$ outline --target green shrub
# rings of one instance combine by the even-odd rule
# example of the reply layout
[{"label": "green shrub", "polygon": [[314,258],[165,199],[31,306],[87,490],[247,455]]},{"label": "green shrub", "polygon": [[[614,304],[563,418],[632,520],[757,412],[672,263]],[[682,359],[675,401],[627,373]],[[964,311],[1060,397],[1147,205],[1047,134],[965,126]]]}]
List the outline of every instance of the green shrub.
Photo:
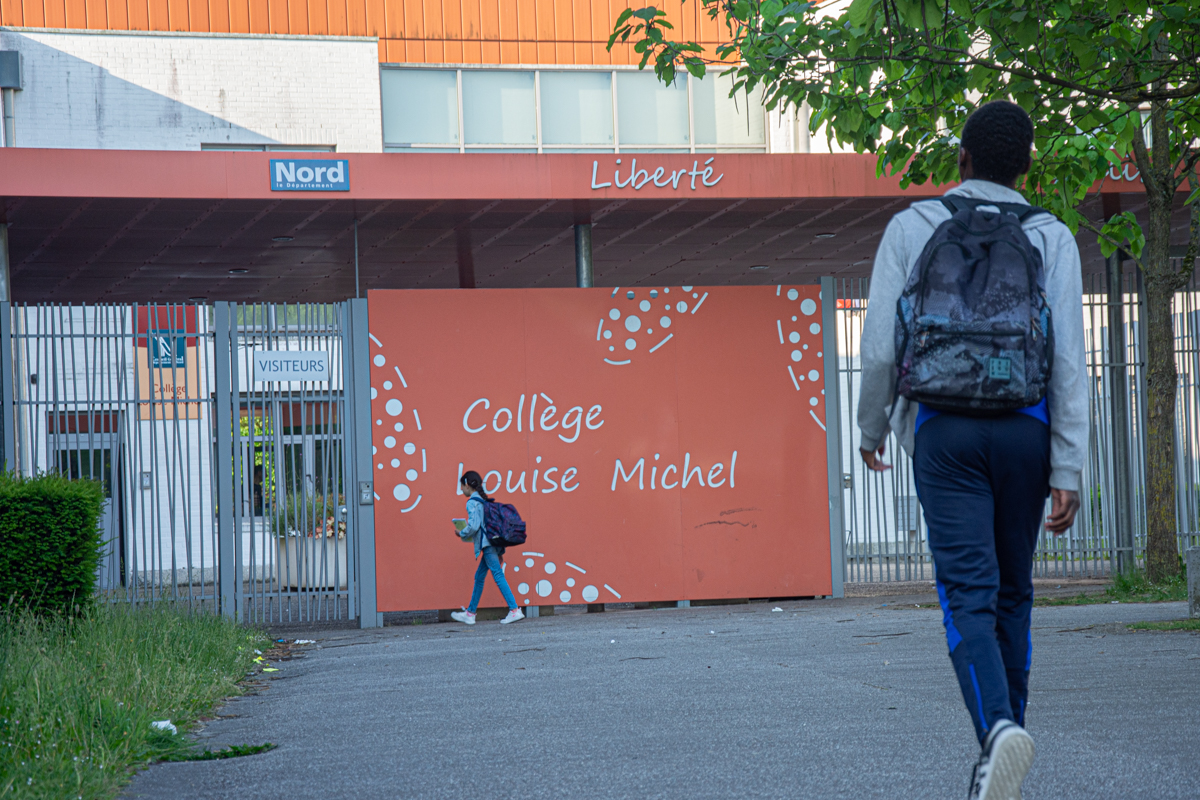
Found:
[{"label": "green shrub", "polygon": [[339,514],[339,509],[345,504],[344,496],[308,496],[300,497],[290,494],[276,507],[275,522],[275,534],[280,537],[297,533],[302,535],[331,538],[336,535],[340,539],[345,537],[346,525],[344,518]]},{"label": "green shrub", "polygon": [[71,480],[53,474],[27,478],[11,473],[0,473],[0,599],[15,598],[35,611],[64,612],[75,606],[85,607],[91,602],[102,545],[99,523],[104,496],[101,484],[95,481]]}]

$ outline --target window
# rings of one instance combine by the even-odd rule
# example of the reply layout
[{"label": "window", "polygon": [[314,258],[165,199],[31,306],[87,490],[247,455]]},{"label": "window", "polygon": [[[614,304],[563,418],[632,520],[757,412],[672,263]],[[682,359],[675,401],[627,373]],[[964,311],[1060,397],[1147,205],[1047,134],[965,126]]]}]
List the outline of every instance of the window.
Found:
[{"label": "window", "polygon": [[687,74],[678,74],[672,86],[665,86],[652,71],[617,73],[619,134],[622,147],[643,145],[689,145]]},{"label": "window", "polygon": [[761,85],[748,95],[743,89],[730,98],[730,94],[735,78],[710,71],[703,80],[693,82],[693,104],[694,128],[697,146],[709,145],[728,146],[736,148],[751,146],[763,147],[765,140],[765,133]]},{"label": "window", "polygon": [[672,86],[664,86],[653,73],[622,66],[610,69],[557,67],[552,69],[481,67],[411,67],[394,65],[381,67],[381,98],[385,151],[424,152],[765,152],[767,148],[765,112],[760,91],[728,97],[734,79],[712,74],[700,82],[680,73]]},{"label": "window", "polygon": [[534,72],[467,70],[462,74],[462,91],[465,141],[467,145],[537,145],[535,86]]},{"label": "window", "polygon": [[457,145],[459,141],[459,113],[457,75],[454,70],[384,70],[381,74],[381,83],[384,142],[402,146],[418,144],[441,145]]},{"label": "window", "polygon": [[542,137],[544,145],[589,145],[612,148],[614,141],[611,72],[540,72],[542,116]]}]

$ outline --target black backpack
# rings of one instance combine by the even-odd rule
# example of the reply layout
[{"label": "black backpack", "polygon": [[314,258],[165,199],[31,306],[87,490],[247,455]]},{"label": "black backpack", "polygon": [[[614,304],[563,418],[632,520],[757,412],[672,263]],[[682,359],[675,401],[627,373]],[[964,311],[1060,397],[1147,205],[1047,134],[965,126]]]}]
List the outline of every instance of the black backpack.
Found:
[{"label": "black backpack", "polygon": [[484,534],[492,545],[502,550],[506,547],[524,544],[526,540],[526,525],[513,505],[498,503],[493,499],[483,500],[484,524]]},{"label": "black backpack", "polygon": [[897,303],[895,333],[897,373],[897,394],[940,411],[985,416],[1036,405],[1046,396],[1054,353],[1054,339],[1042,258],[1022,228],[1021,222],[1036,213],[1048,213],[1037,207],[947,196],[941,200],[953,216],[936,229],[922,252]]}]

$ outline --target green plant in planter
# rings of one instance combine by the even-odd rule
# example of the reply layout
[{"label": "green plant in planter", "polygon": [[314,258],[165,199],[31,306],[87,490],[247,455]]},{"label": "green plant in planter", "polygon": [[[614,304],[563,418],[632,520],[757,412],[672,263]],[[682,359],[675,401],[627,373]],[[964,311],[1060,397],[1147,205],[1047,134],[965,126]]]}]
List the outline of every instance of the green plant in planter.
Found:
[{"label": "green plant in planter", "polygon": [[318,496],[289,494],[281,500],[276,509],[274,530],[277,537],[282,538],[291,535],[301,535],[314,538],[344,538],[346,534],[346,523],[338,511],[345,504],[344,495],[326,495]]}]

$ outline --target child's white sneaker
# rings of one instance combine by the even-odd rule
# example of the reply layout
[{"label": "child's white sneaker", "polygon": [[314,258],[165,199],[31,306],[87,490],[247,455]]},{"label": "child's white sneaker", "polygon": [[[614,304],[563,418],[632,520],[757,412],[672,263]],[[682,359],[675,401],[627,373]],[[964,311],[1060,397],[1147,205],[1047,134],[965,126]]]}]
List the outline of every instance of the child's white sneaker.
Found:
[{"label": "child's white sneaker", "polygon": [[501,621],[501,624],[506,624],[518,621],[523,619],[526,617],[520,609],[514,609],[509,611],[508,615]]},{"label": "child's white sneaker", "polygon": [[476,614],[470,612],[463,608],[463,610],[458,612],[452,612],[451,615],[452,619],[470,625],[474,625],[476,621]]}]

